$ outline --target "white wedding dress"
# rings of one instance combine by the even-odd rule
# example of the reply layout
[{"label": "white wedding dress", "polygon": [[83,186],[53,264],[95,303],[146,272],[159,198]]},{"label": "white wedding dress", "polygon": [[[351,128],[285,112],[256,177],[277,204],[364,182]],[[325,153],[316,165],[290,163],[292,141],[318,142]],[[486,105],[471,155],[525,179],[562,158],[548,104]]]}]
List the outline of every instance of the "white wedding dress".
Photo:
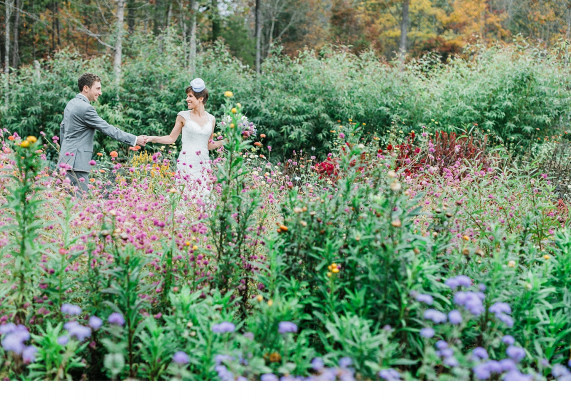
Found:
[{"label": "white wedding dress", "polygon": [[210,192],[210,184],[211,162],[209,156],[208,143],[213,131],[214,117],[207,113],[207,121],[202,125],[191,119],[191,110],[178,112],[178,114],[186,120],[182,129],[182,148],[177,161],[177,176],[180,184],[184,186],[184,192],[190,200],[194,198],[203,202],[207,202]]}]

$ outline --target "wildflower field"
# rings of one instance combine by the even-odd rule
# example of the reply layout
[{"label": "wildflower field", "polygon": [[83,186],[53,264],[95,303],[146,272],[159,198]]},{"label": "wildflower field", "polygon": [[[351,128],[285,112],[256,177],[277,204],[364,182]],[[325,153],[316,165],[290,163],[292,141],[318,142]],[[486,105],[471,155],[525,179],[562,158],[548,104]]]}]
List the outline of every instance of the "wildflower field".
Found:
[{"label": "wildflower field", "polygon": [[[534,162],[513,158],[504,146],[492,145],[486,133],[475,126],[463,135],[439,130],[436,123],[388,144],[367,131],[366,123],[338,121],[332,153],[322,158],[299,152],[285,162],[272,163],[264,134],[247,122],[234,98],[227,97],[219,133],[229,141],[226,150],[215,154],[212,171],[213,196],[206,201],[190,197],[174,177],[177,152],[170,148],[132,149],[125,155],[100,153],[94,156],[89,195],[82,198],[71,196],[65,168],[49,169],[46,159],[47,148],[57,148],[58,138],[43,134],[27,137],[2,130],[0,269],[0,378],[9,380],[570,380],[571,346],[571,241],[566,203],[558,197],[548,171],[542,171],[541,156]],[[549,146],[567,144],[564,131]]]},{"label": "wildflower field", "polygon": [[[62,109],[85,62],[63,51],[47,62],[40,79],[24,67],[11,82],[10,106],[2,117],[0,149],[0,380],[263,380],[387,381],[392,380],[571,380],[571,234],[568,207],[571,196],[569,73],[560,56],[526,48],[486,49],[479,54],[432,66],[430,58],[418,60],[401,72],[365,54],[358,57],[335,51],[320,58],[304,52],[297,60],[268,57],[258,82],[218,48],[201,53],[202,76],[214,87],[210,109],[218,118],[216,131],[228,144],[212,154],[211,197],[205,198],[188,191],[176,175],[177,146],[122,147],[97,133],[87,196],[73,196],[66,165],[56,165]],[[114,88],[96,109],[112,124],[136,126],[138,134],[165,134],[177,111],[176,105],[187,78],[176,61],[177,48],[163,54],[150,44],[125,67],[124,89]],[[102,57],[89,64],[108,82],[110,74]],[[291,86],[292,70],[299,79]]]}]

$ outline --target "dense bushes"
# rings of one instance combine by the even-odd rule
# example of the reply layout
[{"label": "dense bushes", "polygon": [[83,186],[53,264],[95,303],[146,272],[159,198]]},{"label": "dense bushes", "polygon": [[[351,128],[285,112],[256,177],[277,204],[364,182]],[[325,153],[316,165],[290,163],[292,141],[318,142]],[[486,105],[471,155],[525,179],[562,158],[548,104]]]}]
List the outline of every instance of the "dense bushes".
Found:
[{"label": "dense bushes", "polygon": [[[412,62],[403,70],[380,61],[370,52],[357,56],[340,50],[326,49],[317,56],[311,52],[302,52],[296,60],[276,54],[265,60],[262,75],[257,81],[254,74],[218,44],[199,53],[196,73],[205,80],[212,94],[207,108],[217,116],[221,114],[222,92],[231,89],[245,106],[245,112],[268,136],[273,156],[284,158],[294,150],[315,148],[316,153],[326,154],[330,149],[337,120],[355,119],[367,124],[367,130],[383,137],[419,129],[423,126],[450,131],[467,131],[475,122],[490,132],[492,139],[518,149],[527,149],[532,142],[568,124],[571,108],[570,73],[557,58],[542,50],[520,46],[475,48],[444,65],[427,57]],[[43,61],[40,75],[31,67],[22,68],[11,76],[10,107],[2,113],[2,125],[26,135],[44,130],[50,136],[57,132],[65,104],[76,92],[76,78],[88,69],[102,76],[104,93],[98,106],[100,115],[126,130],[139,134],[162,134],[170,132],[177,112],[185,108],[184,90],[190,80],[184,61],[184,51],[177,37],[166,34],[157,39],[136,35],[129,38],[128,55],[124,62],[121,88],[114,87],[110,61],[106,56],[83,61],[78,54],[62,51],[52,59]],[[97,148],[116,149],[117,143],[98,136]]]}]

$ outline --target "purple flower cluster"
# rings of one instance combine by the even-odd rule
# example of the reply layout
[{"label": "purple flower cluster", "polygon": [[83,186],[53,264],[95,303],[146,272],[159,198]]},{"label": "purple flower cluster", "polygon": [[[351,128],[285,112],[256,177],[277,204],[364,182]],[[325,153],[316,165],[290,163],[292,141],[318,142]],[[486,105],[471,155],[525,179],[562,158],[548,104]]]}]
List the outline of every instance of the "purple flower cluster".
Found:
[{"label": "purple flower cluster", "polygon": [[68,304],[66,303],[61,306],[61,312],[68,315],[75,316],[80,315],[82,311],[80,307],[76,305]]},{"label": "purple flower cluster", "polygon": [[433,329],[429,327],[425,327],[420,330],[420,335],[425,338],[431,338],[433,337],[435,333],[434,329]]},{"label": "purple flower cluster", "polygon": [[509,346],[514,344],[515,343],[515,339],[510,335],[505,335],[504,337],[503,335],[502,342],[505,344]]},{"label": "purple flower cluster", "polygon": [[276,375],[272,373],[266,373],[262,375],[261,374],[260,380],[263,381],[278,381],[278,379]]},{"label": "purple flower cluster", "polygon": [[457,310],[452,310],[448,315],[448,319],[451,324],[456,325],[460,324],[463,321],[461,313]]},{"label": "purple flower cluster", "polygon": [[0,335],[4,335],[0,343],[5,351],[9,351],[21,356],[26,364],[34,361],[37,350],[34,346],[26,346],[25,342],[30,339],[30,334],[27,328],[23,325],[16,325],[12,323],[8,323],[0,326]]},{"label": "purple flower cluster", "polygon": [[80,342],[91,336],[91,328],[80,325],[77,321],[71,321],[64,324],[64,327],[68,332],[71,337],[76,337]]},{"label": "purple flower cluster", "polygon": [[184,365],[189,363],[190,362],[190,358],[185,352],[181,351],[177,351],[173,356],[173,362],[179,365]]},{"label": "purple flower cluster", "polygon": [[472,359],[476,361],[483,360],[485,360],[489,358],[489,356],[487,352],[484,348],[480,347],[477,347],[472,350]]},{"label": "purple flower cluster", "polygon": [[524,349],[520,347],[512,345],[511,345],[506,349],[506,353],[510,359],[515,360],[513,361],[519,362],[524,358],[526,354]]},{"label": "purple flower cluster", "polygon": [[122,314],[117,312],[113,312],[108,318],[108,322],[113,325],[123,326],[125,324],[125,320]]},{"label": "purple flower cluster", "polygon": [[464,275],[458,275],[460,276],[453,277],[446,280],[445,284],[453,290],[459,287],[469,287],[473,284],[470,278]]},{"label": "purple flower cluster", "polygon": [[224,322],[217,324],[213,325],[212,330],[215,333],[230,333],[235,331],[235,326],[232,322]]},{"label": "purple flower cluster", "polygon": [[[557,364],[552,367],[552,371],[551,372],[554,377],[559,381],[571,381],[571,372],[564,366],[560,364]],[[570,363],[571,365],[571,360]]]},{"label": "purple flower cluster", "polygon": [[496,318],[497,318],[507,326],[512,327],[514,323],[513,318],[506,314],[511,314],[511,307],[506,303],[502,302],[498,302],[489,307],[490,312],[495,314]]},{"label": "purple flower cluster", "polygon": [[443,323],[447,321],[447,318],[445,314],[441,312],[434,309],[429,309],[424,312],[424,318],[430,320],[435,323]]},{"label": "purple flower cluster", "polygon": [[428,305],[432,305],[433,303],[433,297],[427,294],[420,294],[414,291],[410,294],[418,301],[424,303]]},{"label": "purple flower cluster", "polygon": [[449,367],[453,367],[458,366],[458,362],[454,355],[454,350],[449,347],[448,343],[440,339],[436,344],[437,349],[436,354],[438,356],[442,359],[445,365]]},{"label": "purple flower cluster", "polygon": [[[312,369],[319,373],[310,377],[306,380],[315,381],[333,381],[337,380],[344,381],[354,381],[354,369],[349,367],[353,364],[353,360],[349,357],[343,357],[338,361],[339,368],[326,368],[322,359],[320,358],[314,358],[311,362]],[[289,380],[283,378],[280,380]]]},{"label": "purple flower cluster", "polygon": [[384,380],[387,381],[400,381],[401,377],[399,372],[391,368],[389,369],[384,369],[379,372],[379,377]]},{"label": "purple flower cluster", "polygon": [[102,326],[103,322],[101,319],[96,316],[91,316],[89,320],[89,326],[95,331],[96,331]]},{"label": "purple flower cluster", "polygon": [[297,325],[291,322],[287,321],[284,321],[279,323],[278,331],[280,334],[289,333],[297,333],[298,329]]},{"label": "purple flower cluster", "polygon": [[477,316],[483,313],[485,309],[483,304],[484,294],[480,292],[459,292],[454,293],[454,304],[462,306],[473,315]]}]

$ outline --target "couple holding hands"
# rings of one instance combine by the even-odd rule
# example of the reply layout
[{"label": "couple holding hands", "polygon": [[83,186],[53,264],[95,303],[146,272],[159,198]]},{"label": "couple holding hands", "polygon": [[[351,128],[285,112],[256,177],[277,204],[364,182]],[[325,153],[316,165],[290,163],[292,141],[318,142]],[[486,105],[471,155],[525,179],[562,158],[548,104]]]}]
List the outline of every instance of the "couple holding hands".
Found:
[{"label": "couple holding hands", "polygon": [[88,192],[88,176],[92,166],[93,144],[95,129],[125,144],[143,146],[148,143],[173,144],[182,132],[182,148],[177,161],[177,176],[184,180],[185,184],[194,186],[192,191],[202,197],[209,193],[208,174],[210,167],[209,150],[214,150],[224,145],[224,141],[214,141],[215,117],[204,110],[208,97],[208,91],[203,80],[199,78],[192,80],[186,90],[188,110],[179,112],[173,129],[168,136],[137,136],[123,131],[109,124],[99,116],[91,104],[102,94],[100,77],[86,72],[78,80],[79,93],[66,105],[60,129],[60,150],[58,166],[66,171],[73,186],[77,187],[79,192]]}]

